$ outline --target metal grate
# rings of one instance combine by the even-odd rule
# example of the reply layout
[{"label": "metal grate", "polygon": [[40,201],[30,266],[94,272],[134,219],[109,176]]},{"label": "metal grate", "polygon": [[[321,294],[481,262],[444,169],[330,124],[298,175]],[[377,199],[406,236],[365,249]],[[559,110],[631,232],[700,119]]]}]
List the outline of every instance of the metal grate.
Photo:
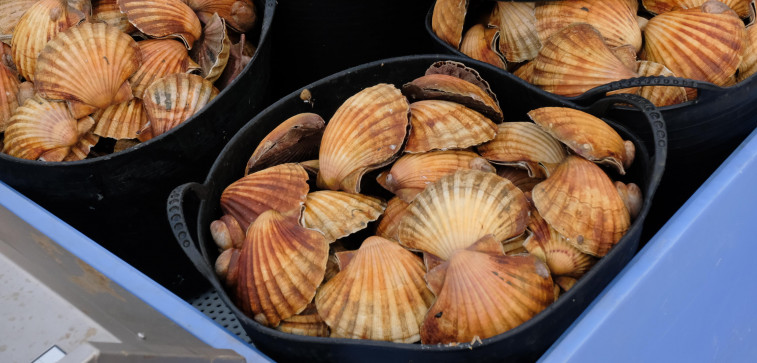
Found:
[{"label": "metal grate", "polygon": [[189,301],[196,308],[222,326],[230,332],[238,336],[245,342],[252,344],[248,336],[235,316],[230,309],[218,295],[214,289],[209,289],[208,291]]}]

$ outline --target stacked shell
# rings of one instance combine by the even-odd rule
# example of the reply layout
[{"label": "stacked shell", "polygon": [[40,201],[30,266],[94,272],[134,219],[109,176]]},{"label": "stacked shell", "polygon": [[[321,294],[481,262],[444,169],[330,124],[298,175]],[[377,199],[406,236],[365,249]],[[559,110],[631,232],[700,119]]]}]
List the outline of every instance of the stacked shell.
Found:
[{"label": "stacked shell", "polygon": [[326,123],[318,114],[302,113],[285,120],[264,137],[248,160],[244,177],[229,185],[220,196],[223,215],[209,226],[219,251],[215,269],[243,312],[261,324],[292,334],[389,341],[398,343],[453,344],[491,337],[523,324],[555,301],[561,289],[567,290],[621,239],[640,207],[641,193],[633,183],[611,182],[610,174],[623,175],[634,159],[634,144],[623,140],[605,121],[575,109],[553,107],[532,110],[529,121],[504,121],[504,113],[489,85],[476,71],[456,62],[437,62],[423,75],[399,88],[383,83],[363,89],[344,101]]},{"label": "stacked shell", "polygon": [[[728,87],[749,78],[756,68],[752,49],[756,46],[744,20],[750,17],[750,0],[578,0],[572,1],[518,2],[478,2],[436,1],[431,26],[438,38],[471,57],[511,71],[517,76],[549,92],[568,97],[578,96],[591,89],[614,81],[647,76],[679,77],[709,82],[719,86]],[[660,107],[686,102],[697,97],[694,90],[671,86],[647,86],[617,91],[642,95]],[[462,34],[462,42],[456,40],[451,34]]]},{"label": "stacked shell", "polygon": [[[192,117],[220,92],[213,82],[223,77],[218,87],[226,86],[252,56],[239,50],[232,58],[232,39],[239,39],[238,47],[245,48],[244,32],[250,30],[256,18],[254,5],[248,0],[203,2],[193,0],[188,6],[183,0],[112,0],[86,1],[40,0],[36,1],[0,1],[3,23],[0,39],[10,45],[3,44],[0,68],[0,134],[10,127],[12,132],[2,134],[3,152],[18,158],[50,160],[78,160],[88,157],[93,146],[98,150],[93,156],[118,151],[166,132]],[[69,120],[64,137],[60,124],[40,125],[22,121],[31,117],[31,111],[38,120]],[[64,149],[76,150],[76,156],[65,154]],[[226,73],[226,66],[231,58],[234,66]],[[226,21],[234,24],[227,30]]]}]

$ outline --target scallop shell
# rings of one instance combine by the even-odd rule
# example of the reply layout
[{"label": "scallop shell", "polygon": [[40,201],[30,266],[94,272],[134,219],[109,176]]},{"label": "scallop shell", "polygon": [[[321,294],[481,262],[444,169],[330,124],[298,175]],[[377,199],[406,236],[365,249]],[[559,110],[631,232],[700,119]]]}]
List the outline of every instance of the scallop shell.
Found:
[{"label": "scallop shell", "polygon": [[429,186],[414,199],[400,223],[398,234],[400,244],[408,248],[429,253],[446,260],[457,250],[466,248],[487,234],[492,234],[499,242],[523,233],[528,219],[528,203],[522,192],[510,182],[491,173],[472,170],[462,170],[444,177]]},{"label": "scallop shell", "polygon": [[320,171],[318,177],[318,186],[325,189],[340,190],[356,193],[360,192],[360,181],[365,172],[382,167],[390,162],[400,150],[407,132],[409,106],[406,99],[397,88],[388,84],[380,84],[364,89],[351,97],[340,106],[325,128],[319,151]]},{"label": "scallop shell", "polygon": [[633,71],[638,73],[638,68],[636,50],[632,46],[628,45],[623,45],[625,46],[611,47],[610,49],[613,54],[629,69]]},{"label": "scallop shell", "polygon": [[245,229],[243,229],[237,220],[229,215],[224,215],[219,219],[212,222],[211,221],[210,228],[211,235],[217,246],[222,250],[226,250],[232,248],[242,248],[245,237]]},{"label": "scallop shell", "polygon": [[165,76],[176,73],[189,73],[199,69],[199,65],[194,62],[190,57],[186,49],[180,42],[170,39],[150,39],[137,42],[142,58],[142,62],[139,68],[130,78],[132,90],[134,96],[140,98],[144,97],[144,91],[157,80]]},{"label": "scallop shell", "polygon": [[602,120],[592,115],[582,111],[564,107],[543,107],[528,112],[529,117],[551,135],[562,142],[579,155],[587,159],[616,168],[621,174],[625,174],[625,168],[628,168],[633,160],[634,155],[628,153],[626,143],[615,130]]},{"label": "scallop shell", "polygon": [[[546,40],[538,55],[533,61],[534,65],[530,79],[531,83],[547,91],[568,97],[577,96],[592,88],[614,81],[637,77],[636,73],[627,68],[610,50],[597,30],[588,24],[574,24],[554,34]],[[628,91],[635,92],[634,88]]]},{"label": "scallop shell", "polygon": [[425,75],[442,74],[457,77],[473,84],[485,91],[494,101],[498,103],[496,94],[493,92],[488,82],[482,78],[478,72],[474,69],[469,67],[462,63],[453,61],[438,61],[434,63],[426,70]]},{"label": "scallop shell", "polygon": [[516,77],[520,78],[529,83],[533,83],[532,79],[535,63],[533,60],[522,65],[513,72]]},{"label": "scallop shell", "polygon": [[272,327],[278,326],[281,321],[302,312],[313,299],[317,289],[324,277],[328,256],[329,245],[321,233],[300,226],[295,216],[288,217],[274,210],[268,210],[260,215],[250,227],[246,235],[245,245],[242,249],[239,262],[240,266],[238,282],[236,292],[241,310],[259,323]]},{"label": "scallop shell", "polygon": [[301,113],[287,119],[273,130],[260,142],[247,163],[245,174],[280,163],[295,162],[308,159],[317,155],[325,125],[325,121],[318,115],[313,113]]},{"label": "scallop shell", "polygon": [[[38,58],[34,84],[36,92],[49,99],[70,101],[92,108],[104,108],[127,101],[132,98],[131,89],[127,80],[138,68],[141,60],[137,44],[127,35],[114,28],[103,23],[83,23],[61,33],[48,43]],[[67,56],[75,53],[77,57]]]},{"label": "scallop shell", "polygon": [[376,235],[380,237],[397,241],[398,239],[397,233],[400,220],[404,215],[410,203],[405,202],[398,197],[394,197],[388,201],[384,214],[379,218],[376,230]]},{"label": "scallop shell", "polygon": [[9,43],[15,28],[21,18],[32,5],[39,1],[37,0],[0,0],[0,39],[4,42]]},{"label": "scallop shell", "polygon": [[13,71],[5,66],[0,64],[0,132],[3,132],[6,128],[13,113],[19,105],[17,95],[20,83],[17,74]]},{"label": "scallop shell", "polygon": [[[78,126],[80,130],[88,130],[83,134],[78,142],[72,147],[68,153],[61,161],[75,161],[82,160],[88,157],[92,147],[97,144],[99,140],[99,136],[93,134],[91,130],[94,125],[94,121],[90,116],[86,116],[78,120],[79,125]],[[59,159],[52,157],[51,153],[47,153],[40,160],[52,161]]]},{"label": "scallop shell", "polygon": [[432,344],[465,343],[494,336],[516,327],[546,308],[555,300],[554,285],[547,269],[542,262],[533,256],[506,256],[468,250],[459,250],[448,261],[427,273],[426,278],[437,298],[426,315],[421,328],[421,340],[423,344]]},{"label": "scallop shell", "polygon": [[534,205],[542,216],[555,230],[568,239],[571,244],[583,252],[595,256],[602,257],[617,243],[630,227],[629,213],[611,180],[596,164],[577,156],[569,156],[548,179],[534,187],[532,194]]},{"label": "scallop shell", "polygon": [[742,61],[739,67],[739,71],[737,81],[740,82],[748,78],[755,73],[757,73],[757,26],[751,25],[746,28],[747,37],[744,50],[742,55],[743,57]]},{"label": "scallop shell", "polygon": [[528,122],[507,122],[498,125],[497,135],[494,139],[477,147],[478,152],[489,161],[499,164],[522,167],[528,170],[530,177],[546,177],[546,171],[542,165],[551,164],[558,164],[568,155],[561,143],[534,123]]},{"label": "scallop shell", "polygon": [[616,181],[614,184],[629,213],[632,220],[637,218],[643,204],[643,198],[641,189],[634,183],[630,183],[626,184],[620,181]]},{"label": "scallop shell", "polygon": [[253,53],[249,54],[245,52],[245,48],[246,42],[244,34],[241,34],[239,43],[232,44],[229,54],[229,59],[225,68],[219,79],[215,82],[215,86],[222,90],[229,85],[244,69],[250,62],[254,53],[254,46],[253,49]]},{"label": "scallop shell", "polygon": [[500,37],[499,30],[495,28],[488,28],[481,24],[476,24],[466,31],[462,39],[460,46],[460,52],[474,59],[494,65],[496,67],[506,69],[506,64],[503,58],[498,52]]},{"label": "scallop shell", "polygon": [[497,27],[500,31],[499,51],[505,56],[507,61],[517,63],[527,61],[536,57],[542,45],[536,27],[535,6],[535,2],[497,2],[493,11],[489,19],[489,24]]},{"label": "scallop shell", "polygon": [[501,122],[503,119],[503,114],[497,99],[490,94],[485,88],[464,79],[455,76],[443,74],[430,74],[423,76],[403,85],[402,92],[411,100],[444,100],[459,103],[482,114],[495,122]]},{"label": "scallop shell", "polygon": [[144,109],[142,100],[138,99],[132,99],[132,100],[108,107],[95,113],[93,116],[96,122],[96,126],[93,132],[97,135],[104,137],[108,137],[118,139],[132,139],[137,138],[137,132],[145,126],[147,122],[147,115]]},{"label": "scallop shell", "polygon": [[195,43],[193,48],[190,53],[191,57],[200,65],[203,77],[212,82],[216,81],[221,75],[227,64],[229,57],[231,45],[231,41],[228,37],[224,20],[216,14],[213,14],[203,29],[202,35]]},{"label": "scallop shell", "polygon": [[648,23],[645,30],[645,41],[644,52],[647,59],[664,65],[677,75],[681,77],[710,82],[719,85],[725,85],[738,68],[746,40],[746,31],[742,20],[723,4],[712,0],[699,8],[667,12],[654,17]]},{"label": "scallop shell", "polygon": [[532,234],[526,240],[523,245],[528,252],[545,262],[549,269],[552,275],[562,275],[578,278],[591,268],[597,259],[582,252],[569,243],[566,238],[553,229],[536,211],[532,211],[531,217],[528,227]]},{"label": "scallop shell", "polygon": [[67,16],[67,3],[63,0],[40,0],[30,6],[21,18],[15,28],[11,42],[13,60],[21,76],[30,81],[35,80],[36,65],[39,55],[49,41],[56,37],[56,35],[69,27]]},{"label": "scallop shell", "polygon": [[642,45],[642,35],[636,19],[636,13],[629,5],[627,0],[572,0],[574,1],[540,2],[535,9],[535,16],[537,20],[537,28],[539,37],[543,43],[552,35],[570,25],[576,23],[586,23],[596,28],[606,41],[608,45],[613,47],[629,44],[633,46],[636,51],[640,50]]},{"label": "scallop shell", "polygon": [[199,20],[192,9],[181,0],[117,0],[121,12],[126,14],[130,23],[147,36],[154,38],[179,38],[185,43],[187,48],[191,49],[194,41],[202,35],[202,28]]},{"label": "scallop shell", "polygon": [[[645,86],[640,89],[639,95],[647,99],[659,107],[677,104],[687,101],[687,93],[685,88],[681,87],[659,86]],[[676,77],[676,75],[666,67],[659,63],[648,61],[638,61],[638,71],[639,76],[659,76]]]},{"label": "scallop shell", "polygon": [[115,142],[113,148],[113,153],[120,152],[130,148],[134,147],[139,144],[140,144],[140,141],[135,139],[120,139]]},{"label": "scallop shell", "polygon": [[[642,0],[642,4],[646,10],[653,14],[659,14],[680,9],[688,9],[702,6],[707,0]],[[749,15],[749,8],[750,0],[720,0],[720,1],[736,12],[740,18],[747,18]]]},{"label": "scallop shell", "polygon": [[316,230],[324,234],[327,241],[332,242],[366,228],[368,223],[379,218],[386,208],[386,203],[378,198],[371,197],[366,195],[327,190],[308,193],[305,203],[305,208],[302,215],[302,225],[308,228]]},{"label": "scallop shell", "polygon": [[477,154],[472,152],[459,150],[452,150],[448,151],[437,151],[425,153],[404,155],[396,161],[388,172],[380,174],[379,178],[384,177],[383,182],[379,180],[380,184],[406,202],[410,202],[430,184],[435,182],[444,176],[454,173],[459,170],[478,170],[488,172],[495,172],[495,168]]},{"label": "scallop shell", "polygon": [[491,120],[480,113],[464,106],[453,102],[440,100],[423,100],[410,104],[410,118],[411,128],[404,152],[416,153],[434,150],[462,149],[489,141],[496,136],[497,126]]},{"label": "scallop shell", "polygon": [[565,276],[558,276],[554,278],[554,280],[555,284],[560,287],[561,290],[566,292],[568,291],[576,284],[577,280],[576,278]]},{"label": "scallop shell", "polygon": [[37,159],[49,161],[63,161],[69,154],[76,153],[80,154],[81,149],[88,149],[86,145],[78,146],[80,142],[89,143],[90,139],[85,139],[95,122],[89,117],[79,120],[74,119],[69,112],[65,103],[49,101],[39,96],[35,96],[17,108],[10,120],[5,132],[5,143],[3,152],[15,157],[33,160]]},{"label": "scallop shell", "polygon": [[200,20],[204,23],[208,23],[210,18],[216,13],[225,20],[226,24],[238,32],[243,33],[252,29],[257,20],[256,9],[254,3],[250,0],[186,0],[187,5],[194,10]]},{"label": "scallop shell", "polygon": [[236,219],[244,231],[262,213],[268,210],[273,209],[286,214],[293,212],[299,213],[306,199],[309,188],[307,182],[308,176],[304,169],[296,164],[281,164],[248,175],[229,185],[223,192],[220,199],[220,204],[223,211]]},{"label": "scallop shell", "polygon": [[528,171],[523,169],[511,167],[498,167],[497,175],[510,181],[517,187],[524,192],[530,192],[536,184],[544,180],[543,178],[534,178],[530,176]]},{"label": "scallop shell", "polygon": [[20,83],[18,87],[17,100],[19,105],[24,104],[27,100],[35,95],[34,91],[34,87],[33,82],[25,81]]},{"label": "scallop shell", "polygon": [[328,326],[319,315],[313,303],[311,303],[303,312],[288,318],[281,321],[281,324],[275,329],[286,333],[306,336],[323,337],[327,337],[331,334]]},{"label": "scallop shell", "polygon": [[462,37],[464,23],[469,1],[467,0],[437,0],[435,3],[432,16],[432,29],[439,38],[456,49],[459,49]]},{"label": "scallop shell", "polygon": [[120,11],[117,0],[99,0],[94,2],[92,12],[92,16],[95,20],[104,22],[107,24],[117,28],[123,32],[129,34],[135,32],[136,28],[130,23],[126,15]]},{"label": "scallop shell", "polygon": [[191,117],[202,109],[220,93],[210,82],[203,78],[193,74],[178,73],[166,76],[155,81],[144,91],[144,108],[147,113],[152,136],[156,137],[174,128]]},{"label": "scallop shell", "polygon": [[429,291],[423,278],[425,271],[422,261],[418,257],[391,241],[380,237],[373,236],[366,239],[343,270],[320,288],[315,300],[319,314],[330,327],[332,337],[380,340],[408,343],[420,340],[420,324],[433,299],[433,294]]},{"label": "scallop shell", "polygon": [[237,248],[229,248],[221,252],[215,262],[214,267],[215,273],[224,284],[226,286],[232,289],[236,286],[238,281],[239,263],[238,263],[241,249]]}]

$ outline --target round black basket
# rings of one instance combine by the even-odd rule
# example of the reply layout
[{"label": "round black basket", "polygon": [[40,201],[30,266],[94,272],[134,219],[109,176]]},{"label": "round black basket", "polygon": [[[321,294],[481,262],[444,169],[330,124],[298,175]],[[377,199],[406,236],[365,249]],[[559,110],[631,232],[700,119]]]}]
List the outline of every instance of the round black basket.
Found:
[{"label": "round black basket", "polygon": [[[220,154],[203,184],[189,183],[177,187],[168,199],[167,213],[177,239],[197,268],[209,281],[237,316],[256,347],[278,361],[412,361],[416,362],[467,361],[502,361],[506,359],[533,360],[546,350],[636,253],[641,235],[643,222],[650,209],[650,204],[665,167],[666,141],[664,121],[651,103],[638,96],[620,95],[604,98],[587,107],[571,105],[521,86],[516,77],[501,74],[492,66],[460,57],[444,55],[419,55],[378,61],[342,71],[305,87],[311,92],[313,103],[304,103],[298,90],[276,102],[250,121],[229,143]],[[450,347],[345,339],[308,337],[286,334],[259,324],[243,314],[235,306],[214,273],[213,264],[219,253],[209,231],[209,224],[222,215],[219,202],[223,189],[242,176],[248,159],[256,146],[266,134],[285,119],[302,112],[315,112],[327,120],[346,99],[362,89],[381,83],[392,83],[398,87],[422,75],[431,64],[440,60],[458,61],[476,69],[491,85],[501,102],[506,120],[527,120],[526,111],[545,106],[565,106],[580,109],[601,117],[618,104],[630,104],[640,108],[640,117],[633,122],[652,130],[652,138],[640,139],[625,127],[607,120],[624,138],[632,140],[637,146],[637,159],[623,180],[636,182],[642,189],[644,196],[642,211],[627,233],[613,249],[568,292],[545,310],[519,327],[481,342]]]},{"label": "round black basket", "polygon": [[155,280],[176,292],[183,288],[184,274],[197,274],[189,264],[176,266],[166,260],[182,254],[171,241],[171,231],[164,218],[163,205],[166,197],[175,185],[192,180],[202,180],[219,151],[241,126],[265,106],[270,72],[270,30],[276,4],[276,0],[259,0],[255,2],[259,18],[258,25],[247,34],[257,48],[252,59],[239,76],[202,110],[169,132],[121,152],[79,161],[65,162],[47,162],[19,159],[0,153],[0,180],[25,195]]}]

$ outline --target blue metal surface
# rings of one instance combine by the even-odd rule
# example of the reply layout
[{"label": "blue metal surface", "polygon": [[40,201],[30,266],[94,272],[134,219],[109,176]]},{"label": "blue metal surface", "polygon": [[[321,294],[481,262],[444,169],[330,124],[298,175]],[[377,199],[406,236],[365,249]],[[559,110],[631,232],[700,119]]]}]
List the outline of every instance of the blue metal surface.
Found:
[{"label": "blue metal surface", "polygon": [[757,131],[754,131],[678,211],[548,351],[542,357],[540,362],[742,362],[757,362],[757,269],[753,263],[757,254],[757,236],[753,227],[757,226]]},{"label": "blue metal surface", "polygon": [[248,362],[270,362],[271,360],[203,314],[189,304],[73,228],[63,222],[58,218],[6,185],[0,182],[0,204],[25,221],[62,247],[106,276],[114,282],[133,294],[174,322],[210,346],[221,349],[231,349],[246,358]]}]

